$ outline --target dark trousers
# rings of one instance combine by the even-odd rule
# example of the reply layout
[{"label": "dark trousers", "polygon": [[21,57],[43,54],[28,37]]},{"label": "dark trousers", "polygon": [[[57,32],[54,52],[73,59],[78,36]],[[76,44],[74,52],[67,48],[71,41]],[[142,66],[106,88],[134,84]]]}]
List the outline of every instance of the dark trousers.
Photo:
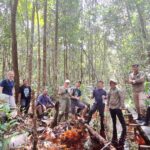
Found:
[{"label": "dark trousers", "polygon": [[21,106],[20,111],[22,112],[23,110],[25,114],[27,114],[30,106],[30,100],[28,99],[24,100],[26,99],[22,99],[21,102]]},{"label": "dark trousers", "polygon": [[123,114],[121,109],[110,109],[110,114],[112,119],[113,125],[113,139],[117,139],[117,131],[116,122],[118,120],[116,120],[118,116],[118,118],[121,124],[122,128],[122,133],[120,138],[123,138],[123,140],[126,136],[126,125]]},{"label": "dark trousers", "polygon": [[146,116],[146,121],[145,119],[146,124],[148,124],[150,119],[150,105],[147,109]]},{"label": "dark trousers", "polygon": [[101,130],[104,130],[104,113],[105,105],[104,104],[100,105],[101,104],[94,103],[91,108],[89,112],[88,120],[88,124],[90,122],[93,114],[98,110],[99,111],[101,126]]}]

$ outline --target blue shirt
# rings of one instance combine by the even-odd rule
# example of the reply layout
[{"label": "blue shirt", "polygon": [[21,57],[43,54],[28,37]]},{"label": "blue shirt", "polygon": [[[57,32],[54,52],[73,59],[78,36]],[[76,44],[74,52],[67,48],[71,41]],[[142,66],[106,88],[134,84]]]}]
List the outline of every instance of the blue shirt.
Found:
[{"label": "blue shirt", "polygon": [[94,98],[96,103],[99,104],[104,105],[102,97],[103,95],[106,96],[106,91],[105,90],[96,88],[96,89],[93,90],[93,98]]},{"label": "blue shirt", "polygon": [[11,81],[7,79],[6,79],[2,81],[1,80],[0,87],[3,87],[2,93],[5,94],[10,95],[8,96],[12,96],[13,95],[14,81]]},{"label": "blue shirt", "polygon": [[36,105],[40,104],[45,106],[50,105],[54,106],[53,102],[52,102],[50,97],[48,95],[44,96],[42,93],[41,95],[39,95],[37,100]]}]

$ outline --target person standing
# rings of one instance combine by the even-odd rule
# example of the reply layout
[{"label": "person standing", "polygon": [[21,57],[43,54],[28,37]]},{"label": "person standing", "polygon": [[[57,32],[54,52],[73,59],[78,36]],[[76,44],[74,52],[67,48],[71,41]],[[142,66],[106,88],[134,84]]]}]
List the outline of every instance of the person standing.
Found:
[{"label": "person standing", "polygon": [[75,88],[72,89],[71,96],[71,111],[74,116],[75,116],[76,112],[76,108],[79,108],[82,112],[82,118],[84,118],[85,114],[87,111],[87,106],[82,102],[81,101],[81,96],[82,94],[80,89],[81,83],[81,81],[78,81],[77,83],[76,81]]},{"label": "person standing", "polygon": [[69,86],[70,82],[69,80],[65,80],[64,85],[59,87],[58,93],[59,97],[59,109],[58,122],[60,122],[63,116],[65,116],[65,120],[69,119],[68,118],[68,116],[70,109],[70,95],[71,97],[70,93],[69,89],[70,91]]},{"label": "person standing", "polygon": [[98,87],[94,89],[93,92],[92,98],[96,99],[95,100],[95,101],[92,106],[89,112],[88,118],[86,122],[86,123],[90,124],[89,123],[91,120],[92,116],[97,110],[99,111],[101,126],[101,132],[103,132],[105,130],[104,125],[104,114],[105,106],[104,99],[105,99],[107,94],[105,90],[103,89],[104,85],[103,81],[98,81],[97,86]]},{"label": "person standing", "polygon": [[9,96],[8,102],[10,106],[11,109],[16,108],[16,105],[14,95],[15,91],[14,86],[14,71],[9,71],[8,70],[6,79],[2,80],[0,84],[0,93],[1,93],[5,94]]},{"label": "person standing", "polygon": [[28,80],[24,79],[23,81],[23,85],[19,88],[19,94],[18,98],[21,106],[20,110],[21,112],[24,111],[25,115],[26,113],[27,115],[30,104],[31,98],[31,88],[28,84]]},{"label": "person standing", "polygon": [[122,127],[122,131],[121,136],[119,140],[119,145],[123,145],[126,137],[126,125],[125,120],[123,115],[122,110],[124,107],[124,97],[121,91],[116,87],[117,83],[114,79],[110,80],[110,90],[108,94],[108,100],[107,105],[109,109],[112,120],[113,125],[113,129],[112,144],[114,144],[114,146],[118,144],[117,129],[116,124],[117,118],[118,116],[119,122],[120,122]]},{"label": "person standing", "polygon": [[129,76],[129,82],[132,86],[133,90],[133,97],[137,113],[138,113],[138,118],[136,119],[141,120],[142,118],[142,112],[144,108],[142,95],[143,95],[144,89],[144,85],[145,77],[144,72],[140,71],[139,70],[139,66],[138,64],[134,64],[133,66],[132,64],[132,72]]}]

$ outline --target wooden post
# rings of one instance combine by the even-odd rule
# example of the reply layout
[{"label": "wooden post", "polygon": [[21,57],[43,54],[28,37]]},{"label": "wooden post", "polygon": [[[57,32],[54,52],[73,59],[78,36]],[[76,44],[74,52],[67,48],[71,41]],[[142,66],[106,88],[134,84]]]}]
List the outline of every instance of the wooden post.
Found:
[{"label": "wooden post", "polygon": [[57,126],[57,120],[59,112],[59,102],[56,102],[55,107],[55,111],[56,111],[54,115],[54,118],[51,125],[51,128],[55,128],[53,127]]},{"label": "wooden post", "polygon": [[37,150],[38,137],[37,134],[37,121],[36,123],[37,118],[36,114],[35,101],[35,93],[36,92],[32,91],[32,105],[33,119],[33,150]]}]

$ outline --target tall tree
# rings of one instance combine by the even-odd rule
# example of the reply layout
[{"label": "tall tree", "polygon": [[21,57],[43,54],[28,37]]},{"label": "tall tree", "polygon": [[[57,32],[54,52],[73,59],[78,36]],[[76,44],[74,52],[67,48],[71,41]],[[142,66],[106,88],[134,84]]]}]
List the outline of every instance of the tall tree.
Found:
[{"label": "tall tree", "polygon": [[11,25],[12,41],[12,56],[13,68],[15,75],[15,89],[16,93],[15,97],[16,95],[16,101],[18,98],[19,82],[19,76],[18,63],[18,59],[17,44],[16,29],[16,15],[18,3],[18,0],[13,0],[12,4],[11,13]]},{"label": "tall tree", "polygon": [[27,51],[26,58],[26,69],[28,69],[28,63],[29,49],[29,23],[28,10],[28,0],[26,0],[25,4],[26,8],[26,24],[27,22],[26,29],[26,49],[27,47],[26,53]]},{"label": "tall tree", "polygon": [[44,27],[43,42],[43,86],[45,86],[47,81],[47,68],[46,70],[47,66],[46,68],[47,62],[46,64],[47,52],[47,45],[46,38],[47,34],[46,36],[47,21],[47,0],[45,0],[44,3]]},{"label": "tall tree", "polygon": [[33,50],[34,36],[34,25],[35,11],[35,4],[34,0],[33,0],[32,9],[32,13],[31,28],[31,38],[30,43],[29,58],[29,67],[28,65],[29,69],[28,67],[29,71],[29,84],[33,83],[32,82],[32,66],[33,62],[32,64],[33,54]]},{"label": "tall tree", "polygon": [[41,56],[40,43],[41,39],[40,41],[40,30],[39,17],[39,11],[38,4],[38,0],[36,0],[36,7],[37,21],[37,25],[38,39],[38,79],[37,83],[38,81],[37,86],[37,93],[39,93],[41,82]]},{"label": "tall tree", "polygon": [[58,0],[56,0],[56,5],[55,20],[55,42],[54,57],[54,61],[55,67],[53,67],[54,76],[52,77],[54,77],[53,82],[54,80],[54,85],[53,83],[54,87],[55,94],[56,96],[57,84],[57,80],[58,66]]}]

